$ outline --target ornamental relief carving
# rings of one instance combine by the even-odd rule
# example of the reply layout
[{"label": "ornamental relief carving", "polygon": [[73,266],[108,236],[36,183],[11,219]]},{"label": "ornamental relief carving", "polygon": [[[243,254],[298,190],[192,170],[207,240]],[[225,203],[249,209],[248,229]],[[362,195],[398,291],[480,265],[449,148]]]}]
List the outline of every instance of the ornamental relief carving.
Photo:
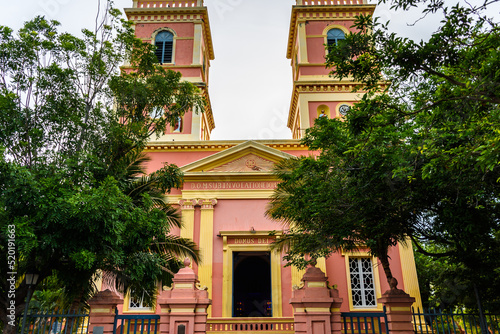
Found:
[{"label": "ornamental relief carving", "polygon": [[274,162],[264,159],[263,158],[253,154],[250,154],[228,163],[217,167],[208,172],[271,172],[274,166]]}]

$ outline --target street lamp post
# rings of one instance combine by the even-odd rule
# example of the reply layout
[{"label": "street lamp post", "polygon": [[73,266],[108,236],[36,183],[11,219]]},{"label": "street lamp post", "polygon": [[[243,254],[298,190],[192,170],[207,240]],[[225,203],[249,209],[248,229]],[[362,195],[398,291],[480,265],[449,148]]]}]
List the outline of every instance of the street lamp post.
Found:
[{"label": "street lamp post", "polygon": [[21,331],[21,334],[24,334],[24,331],[26,323],[28,308],[31,297],[31,288],[36,285],[39,275],[37,274],[26,273],[25,275],[26,285],[28,286],[28,290],[23,319]]}]

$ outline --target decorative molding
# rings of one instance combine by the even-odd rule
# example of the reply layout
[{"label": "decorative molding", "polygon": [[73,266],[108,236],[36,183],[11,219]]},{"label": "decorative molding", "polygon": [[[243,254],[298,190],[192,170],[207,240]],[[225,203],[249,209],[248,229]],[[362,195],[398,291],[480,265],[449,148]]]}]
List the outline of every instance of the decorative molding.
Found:
[{"label": "decorative molding", "polygon": [[[222,151],[239,145],[245,142],[243,139],[239,141],[187,141],[179,142],[181,141],[161,142],[150,142],[146,147],[146,152],[159,152],[174,151],[178,152],[185,151]],[[268,147],[280,150],[308,150],[307,146],[301,144],[300,140],[258,140],[257,142]]]},{"label": "decorative molding", "polygon": [[194,210],[194,207],[198,204],[198,200],[194,199],[183,199],[179,200],[179,205],[180,205],[182,210]]},{"label": "decorative molding", "polygon": [[275,163],[272,161],[265,159],[254,154],[249,154],[240,158],[220,166],[213,168],[207,172],[243,172],[268,171],[272,171]]},{"label": "decorative molding", "polygon": [[202,210],[209,210],[214,209],[214,207],[217,203],[217,199],[200,199],[197,204],[200,206]]}]

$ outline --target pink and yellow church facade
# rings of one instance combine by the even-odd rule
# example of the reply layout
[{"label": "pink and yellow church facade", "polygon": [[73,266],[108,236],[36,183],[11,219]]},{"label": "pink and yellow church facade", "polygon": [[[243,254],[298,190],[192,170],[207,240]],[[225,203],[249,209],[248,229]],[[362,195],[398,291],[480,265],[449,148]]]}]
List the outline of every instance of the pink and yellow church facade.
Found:
[{"label": "pink and yellow church facade", "polygon": [[[304,272],[286,266],[281,254],[271,248],[271,243],[280,236],[281,225],[265,216],[266,205],[278,182],[272,173],[273,165],[281,159],[311,154],[300,142],[305,129],[312,126],[317,117],[340,117],[360,98],[352,92],[353,84],[333,80],[325,67],[325,46],[343,38],[352,25],[355,15],[373,13],[375,7],[364,0],[298,0],[292,9],[287,54],[291,62],[293,81],[288,123],[294,139],[245,141],[212,141],[210,136],[215,124],[210,102],[203,113],[188,113],[168,130],[162,137],[149,143],[146,153],[152,158],[148,170],[153,171],[162,167],[164,162],[174,163],[182,168],[184,175],[184,186],[168,195],[171,204],[178,206],[182,214],[183,228],[172,232],[193,240],[199,245],[203,262],[192,267],[200,282],[198,288],[206,290],[211,301],[207,311],[208,320],[236,318],[294,318],[294,309],[290,303],[294,290],[301,286]],[[125,9],[126,15],[133,23],[138,37],[157,46],[156,56],[165,67],[182,73],[184,79],[197,85],[208,102],[210,98],[208,87],[210,63],[214,56],[208,11],[201,0],[178,1],[156,0],[134,0],[132,8]],[[343,252],[318,260],[317,267],[325,273],[331,286],[335,285],[343,301],[339,311],[381,311],[383,305],[377,301],[389,287],[376,259],[363,250],[356,252]],[[399,287],[415,298],[415,306],[421,306],[421,301],[412,249],[410,244],[390,249],[391,268],[399,283]],[[126,313],[160,313],[160,307],[143,305],[140,299],[126,296],[119,312]]]}]

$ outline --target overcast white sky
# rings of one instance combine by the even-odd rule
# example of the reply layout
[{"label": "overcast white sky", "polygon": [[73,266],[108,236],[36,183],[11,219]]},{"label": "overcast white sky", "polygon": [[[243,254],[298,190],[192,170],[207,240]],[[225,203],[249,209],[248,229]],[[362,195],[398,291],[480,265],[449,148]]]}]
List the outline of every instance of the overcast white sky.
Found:
[{"label": "overcast white sky", "polygon": [[[212,63],[209,87],[216,126],[212,134],[212,140],[227,139],[291,139],[290,131],[286,126],[292,87],[292,79],[290,63],[286,56],[286,48],[291,9],[296,0],[204,0],[209,12],[216,58]],[[50,19],[56,19],[62,23],[62,29],[77,35],[83,27],[93,28],[98,0],[20,0],[16,1],[0,0],[0,25],[5,25],[17,30],[26,21],[37,15],[44,15]],[[408,37],[416,39],[427,38],[437,25],[438,19],[429,17],[412,26],[406,24],[415,22],[420,17],[419,10],[408,13],[396,13],[389,11],[387,6],[378,6],[376,13],[384,21],[390,20],[392,29]],[[121,9],[132,6],[132,0],[115,0],[115,7]],[[456,1],[447,1],[451,6]]]}]

